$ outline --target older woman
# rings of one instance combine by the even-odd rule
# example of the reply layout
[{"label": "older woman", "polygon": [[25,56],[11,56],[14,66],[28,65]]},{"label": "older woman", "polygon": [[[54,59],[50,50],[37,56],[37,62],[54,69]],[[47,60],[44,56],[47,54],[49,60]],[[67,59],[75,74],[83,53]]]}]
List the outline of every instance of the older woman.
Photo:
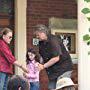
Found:
[{"label": "older woman", "polygon": [[15,65],[21,68],[23,71],[28,72],[26,68],[24,68],[20,63],[19,65],[18,60],[17,62],[14,56],[13,56],[11,51],[8,45],[8,43],[9,45],[12,39],[12,34],[13,34],[11,29],[7,28],[4,28],[2,31],[1,37],[0,40],[0,90],[7,90],[7,83],[9,74],[13,74],[13,68],[12,70],[13,66],[14,65]]}]

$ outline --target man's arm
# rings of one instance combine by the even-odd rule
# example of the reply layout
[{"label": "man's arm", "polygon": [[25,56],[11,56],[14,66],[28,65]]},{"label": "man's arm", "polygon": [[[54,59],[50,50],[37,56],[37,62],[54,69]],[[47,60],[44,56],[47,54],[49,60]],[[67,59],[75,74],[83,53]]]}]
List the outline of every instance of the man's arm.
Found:
[{"label": "man's arm", "polygon": [[51,58],[48,62],[44,64],[44,68],[47,68],[53,65],[57,62],[59,61],[59,56],[58,56]]},{"label": "man's arm", "polygon": [[43,65],[41,64],[39,64],[39,69],[41,70],[45,68],[47,68],[53,65],[59,61],[61,59],[59,58],[61,57],[57,56],[50,59],[50,60]]}]

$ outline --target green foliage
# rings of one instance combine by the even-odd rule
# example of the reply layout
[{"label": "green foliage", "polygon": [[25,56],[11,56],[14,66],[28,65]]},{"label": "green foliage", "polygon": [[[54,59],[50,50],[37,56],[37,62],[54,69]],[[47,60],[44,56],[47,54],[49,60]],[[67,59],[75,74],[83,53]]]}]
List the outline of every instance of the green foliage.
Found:
[{"label": "green foliage", "polygon": [[87,34],[83,36],[83,40],[86,41],[90,40],[90,38],[89,34]]},{"label": "green foliage", "polygon": [[89,31],[90,33],[90,29],[89,27]]},{"label": "green foliage", "polygon": [[[84,14],[85,14],[86,17],[89,22],[90,20],[90,15],[89,17],[86,15],[90,14],[90,8],[85,8],[87,7],[84,8],[80,11]],[[90,45],[90,35],[89,34],[85,34],[83,37],[83,41],[84,41],[88,44],[86,45]],[[90,0],[83,0],[88,3],[90,2]],[[88,51],[88,55],[90,55],[90,51]],[[89,31],[90,33],[90,28],[88,29]]]},{"label": "green foliage", "polygon": [[90,13],[90,9],[88,8],[84,8],[80,11],[85,14],[86,14]]},{"label": "green foliage", "polygon": [[90,0],[85,0],[83,1],[90,2]]},{"label": "green foliage", "polygon": [[90,21],[90,17],[87,17],[88,21]]},{"label": "green foliage", "polygon": [[90,35],[88,34],[87,34],[83,36],[83,41],[86,41],[88,46],[89,44],[90,46]]},{"label": "green foliage", "polygon": [[[83,41],[85,41],[87,45],[90,45],[90,35],[89,34],[85,34],[83,37]],[[90,55],[90,51],[88,51],[88,55]],[[90,29],[89,27],[89,31],[90,33]]]},{"label": "green foliage", "polygon": [[90,55],[90,51],[88,51],[88,55]]},{"label": "green foliage", "polygon": [[90,35],[88,34],[87,34],[83,36],[83,40],[86,41],[87,45],[90,45]]}]

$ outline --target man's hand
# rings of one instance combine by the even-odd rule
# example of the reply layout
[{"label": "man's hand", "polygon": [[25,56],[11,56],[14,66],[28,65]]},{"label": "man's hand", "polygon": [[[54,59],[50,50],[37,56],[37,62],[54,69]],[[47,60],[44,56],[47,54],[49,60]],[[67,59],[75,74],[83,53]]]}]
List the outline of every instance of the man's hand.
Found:
[{"label": "man's hand", "polygon": [[39,71],[43,70],[44,69],[44,65],[39,63],[38,66],[39,67]]}]

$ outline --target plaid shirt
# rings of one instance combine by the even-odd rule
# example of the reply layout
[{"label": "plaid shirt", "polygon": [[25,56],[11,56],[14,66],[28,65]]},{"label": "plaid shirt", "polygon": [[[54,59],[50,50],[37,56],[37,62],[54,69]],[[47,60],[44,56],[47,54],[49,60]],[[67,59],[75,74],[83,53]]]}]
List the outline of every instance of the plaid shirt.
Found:
[{"label": "plaid shirt", "polygon": [[14,56],[13,56],[11,51],[7,43],[5,42],[1,39],[0,42],[0,72],[3,72],[11,74],[13,73],[13,66],[12,66],[15,60],[16,60]]}]

